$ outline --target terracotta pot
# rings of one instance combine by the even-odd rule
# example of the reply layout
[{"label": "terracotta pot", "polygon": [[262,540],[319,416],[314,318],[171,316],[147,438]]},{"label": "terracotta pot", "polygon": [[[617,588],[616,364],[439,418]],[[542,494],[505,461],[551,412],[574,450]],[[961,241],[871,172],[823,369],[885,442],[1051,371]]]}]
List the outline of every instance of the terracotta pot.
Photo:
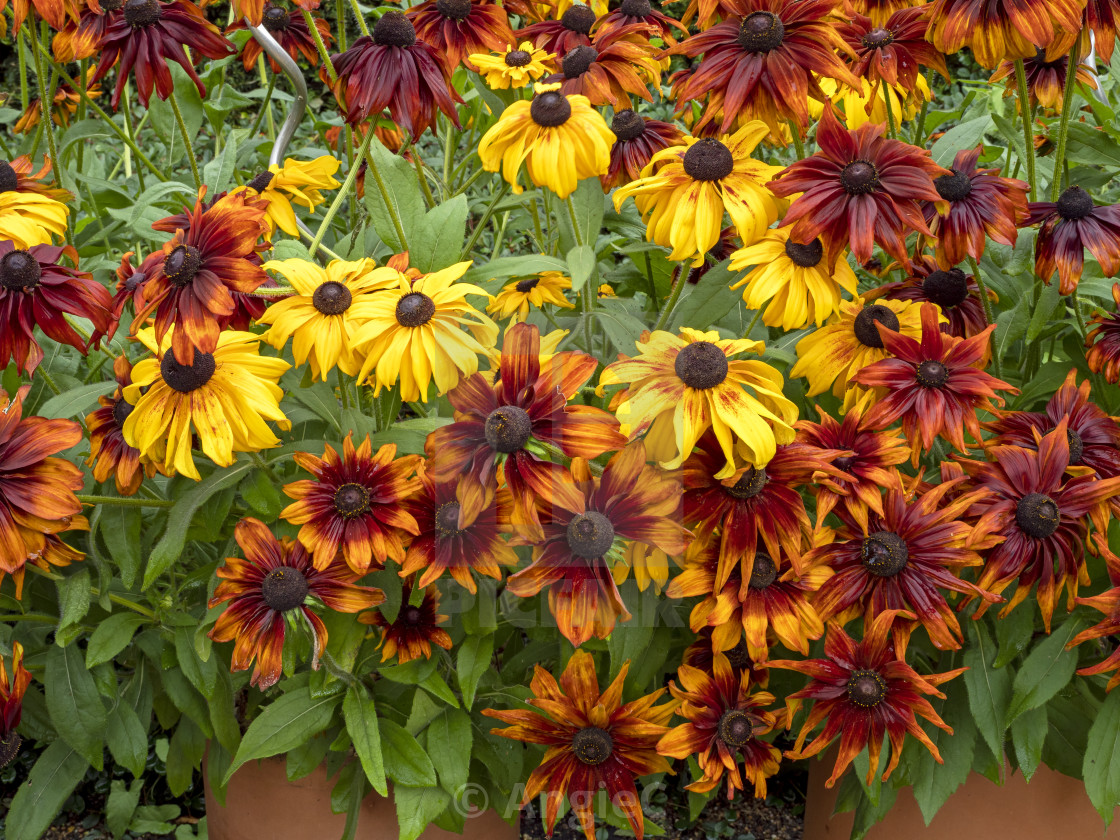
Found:
[{"label": "terracotta pot", "polygon": [[[282,757],[246,763],[234,774],[228,786],[225,806],[220,805],[212,794],[208,778],[205,790],[209,840],[335,840],[343,835],[346,817],[331,812],[330,796],[333,783],[327,776],[324,765],[305,778],[290,783],[286,775],[286,762]],[[397,840],[399,832],[395,806],[391,800],[372,792],[363,802],[356,835],[357,840]],[[517,840],[519,833],[492,811],[485,811],[468,818],[462,836],[430,825],[419,840]]]},{"label": "terracotta pot", "polygon": [[[1008,774],[1003,785],[999,786],[980,774],[972,773],[961,787],[948,799],[927,828],[910,788],[901,789],[896,803],[885,819],[870,830],[864,840],[960,840],[964,838],[1018,838],[1028,840],[1120,840],[1120,810],[1107,832],[1100,817],[1090,803],[1082,782],[1041,765],[1028,785],[1021,773]],[[837,789],[829,790],[823,786],[831,771],[833,757],[811,763],[805,816],[803,840],[849,840],[853,823],[853,813],[833,815]]]}]

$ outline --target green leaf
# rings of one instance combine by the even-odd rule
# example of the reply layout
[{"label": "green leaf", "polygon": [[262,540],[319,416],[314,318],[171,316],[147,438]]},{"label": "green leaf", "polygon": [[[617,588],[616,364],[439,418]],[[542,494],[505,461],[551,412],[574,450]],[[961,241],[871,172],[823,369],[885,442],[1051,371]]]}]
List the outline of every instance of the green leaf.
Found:
[{"label": "green leaf", "polygon": [[994,669],[990,664],[994,659],[995,649],[985,625],[979,621],[969,622],[968,631],[971,643],[967,647],[963,660],[968,669],[963,676],[968,691],[969,703],[978,731],[996,758],[1002,760],[1004,735],[1008,722],[1007,713],[1012,691],[1012,674],[1009,668]]},{"label": "green leaf", "polygon": [[174,796],[181,796],[190,786],[193,780],[195,770],[199,768],[205,751],[206,739],[200,728],[189,718],[183,717],[170,740],[165,765],[168,786]]},{"label": "green leaf", "polygon": [[461,710],[453,709],[446,709],[431,722],[426,731],[428,752],[437,771],[442,788],[454,797],[458,797],[466,786],[469,776],[469,769],[472,746],[472,732],[470,716]]},{"label": "green leaf", "polygon": [[671,327],[675,330],[682,326],[688,326],[698,330],[706,330],[733,310],[737,310],[741,304],[741,295],[739,291],[731,290],[728,285],[734,280],[725,263],[721,263],[708,271],[696,286],[687,285],[682,299],[671,316]]},{"label": "green leaf", "polygon": [[131,612],[122,612],[111,615],[96,627],[90,637],[86,652],[86,668],[91,669],[100,664],[111,661],[114,657],[128,646],[139,627],[146,623],[146,619],[141,615]]},{"label": "green leaf", "polygon": [[1120,692],[1114,691],[1108,694],[1089,730],[1087,747],[1084,758],[1082,773],[1090,800],[1107,825],[1111,823],[1117,805],[1120,801]]},{"label": "green leaf", "polygon": [[442,677],[437,671],[434,671],[418,684],[431,694],[449,705],[458,708],[459,702],[455,695]]},{"label": "green leaf", "polygon": [[142,562],[141,545],[142,509],[135,507],[105,505],[100,508],[99,529],[112,558],[120,570],[121,582],[126,589],[131,590],[136,583]]},{"label": "green leaf", "polygon": [[103,747],[107,726],[107,714],[91,674],[85,667],[81,653],[75,645],[65,648],[53,646],[47,652],[44,680],[47,706],[51,721],[59,735],[89,763],[98,770],[102,769]]},{"label": "green leaf", "polygon": [[241,484],[239,488],[240,494],[255,512],[265,521],[273,521],[278,517],[281,510],[285,507],[287,500],[274,485],[268,475],[262,470],[258,469],[249,475]]},{"label": "green leaf", "polygon": [[88,410],[97,405],[98,398],[112,392],[116,387],[115,381],[108,382],[97,382],[70,388],[48,399],[36,412],[39,416],[56,419],[67,419],[80,415],[84,415]]},{"label": "green leaf", "polygon": [[178,662],[184,674],[207,700],[212,697],[217,679],[217,672],[216,661],[214,657],[210,657],[205,661],[200,658],[194,647],[193,640],[194,628],[186,626],[180,626],[175,629],[174,643]]},{"label": "green leaf", "polygon": [[610,654],[611,671],[617,674],[626,662],[636,663],[643,655],[647,654],[654,631],[654,623],[650,621],[639,622],[634,621],[624,624],[617,624],[608,638],[608,650]]},{"label": "green leaf", "polygon": [[416,840],[428,825],[451,804],[451,797],[444,791],[435,787],[398,786],[393,790],[400,830],[399,840]]},{"label": "green leaf", "polygon": [[379,723],[373,698],[360,685],[350,685],[343,702],[343,712],[346,728],[367,778],[374,789],[382,796],[387,796],[387,785],[383,757]]},{"label": "green leaf", "polygon": [[491,279],[537,274],[546,271],[557,271],[565,273],[569,270],[566,260],[539,254],[499,258],[471,268],[464,276],[463,280],[472,283],[479,283]]},{"label": "green leaf", "polygon": [[1027,648],[1033,635],[1035,613],[1034,602],[1028,598],[1008,615],[996,621],[996,630],[999,652],[992,667],[1002,668],[1011,662]]},{"label": "green leaf", "polygon": [[931,740],[938,749],[944,762],[940,765],[926,748],[915,740],[908,741],[909,748],[916,751],[917,757],[912,775],[914,796],[928,827],[937,811],[968,777],[972,767],[977,731],[973,723],[964,686],[956,685],[950,687],[940,710],[941,717],[954,729],[952,735],[938,728],[927,729]]},{"label": "green leaf", "polygon": [[1095,166],[1120,166],[1120,149],[1114,139],[1104,132],[1090,125],[1071,120],[1068,129],[1066,156],[1071,163],[1080,163]]},{"label": "green leaf", "polygon": [[1017,761],[1025,779],[1029,782],[1039,765],[1048,730],[1047,706],[1041,706],[1021,715],[1012,722],[1010,728]]},{"label": "green leaf", "polygon": [[952,161],[957,151],[973,149],[983,141],[985,133],[991,129],[993,123],[990,114],[969,120],[951,128],[942,135],[932,146],[931,155],[936,163],[947,167]]},{"label": "green leaf", "polygon": [[1079,618],[1072,617],[1035,648],[1027,657],[1015,677],[1008,719],[1012,721],[1020,715],[1045,703],[1069,683],[1077,666],[1078,655],[1076,650],[1066,650],[1066,645],[1080,630],[1082,625]]},{"label": "green leaf", "polygon": [[411,243],[402,239],[392,218],[394,212],[407,240],[413,235],[422,236],[422,228],[426,211],[424,198],[419,186],[416,173],[408,162],[377,141],[369,145],[368,166],[365,181],[365,201],[372,225],[379,238],[393,250],[399,252],[411,248]]},{"label": "green leaf", "polygon": [[51,743],[39,757],[25,781],[16,793],[5,821],[5,835],[8,840],[38,840],[48,828],[73,790],[85,775],[90,763],[62,740]]},{"label": "green leaf", "polygon": [[398,785],[417,787],[435,787],[438,782],[435,770],[431,760],[413,735],[398,724],[387,719],[380,719],[379,723],[386,774]]},{"label": "green leaf", "polygon": [[228,468],[220,469],[206,478],[177,500],[168,517],[166,528],[162,536],[151,552],[145,572],[142,588],[147,589],[180,557],[185,546],[187,532],[195,514],[211,496],[229,487],[235,486],[256,465],[245,459]]},{"label": "green leaf", "polygon": [[342,430],[339,419],[341,407],[333,389],[325,383],[321,382],[308,387],[291,386],[286,392],[297,401],[301,403],[331,425],[335,431],[341,434]]},{"label": "green leaf", "polygon": [[457,655],[457,675],[464,706],[468,709],[472,707],[479,682],[482,676],[490,668],[494,645],[494,638],[492,634],[479,636],[475,635],[468,636],[458,648]]},{"label": "green leaf", "polygon": [[[179,65],[172,62],[169,66],[174,82],[174,93],[185,123],[187,136],[193,141],[199,135],[205,116],[202,99],[195,84]],[[183,158],[186,152],[185,144],[170,102],[154,96],[149,104],[150,123],[159,135],[168,143],[170,160],[174,163]]]},{"label": "green leaf", "polygon": [[1059,307],[1064,308],[1065,304],[1060,294],[1058,284],[1043,284],[1042,292],[1037,306],[1032,314],[1026,333],[1026,341],[1031,342],[1035,341],[1044,328],[1054,322],[1055,310]]},{"label": "green leaf", "polygon": [[428,210],[416,236],[410,235],[410,258],[416,268],[425,273],[440,270],[458,262],[466,239],[466,226],[469,213],[468,201],[465,194],[460,194]]},{"label": "green leaf", "polygon": [[583,244],[574,247],[568,251],[566,257],[567,269],[571,279],[573,293],[578,293],[593,275],[596,265],[596,257],[594,249],[591,245]]},{"label": "green leaf", "polygon": [[[239,148],[240,143],[247,137],[249,132],[247,128],[238,128],[225,132],[222,136],[223,144],[221,153],[203,167],[202,172],[203,181],[210,187],[212,194],[217,195],[233,187],[233,178],[236,167]],[[223,86],[223,93],[232,91],[229,86]]]},{"label": "green leaf", "polygon": [[106,734],[106,743],[115,762],[129,770],[138,779],[143,774],[148,755],[147,730],[132,707],[124,702],[119,702],[108,718]]},{"label": "green leaf", "polygon": [[330,723],[339,699],[337,694],[321,698],[313,698],[306,687],[283,695],[267,706],[248,728],[235,757],[222,782],[227,783],[236,770],[249,760],[273,756],[290,750],[326,728]]},{"label": "green leaf", "polygon": [[597,178],[590,178],[579,182],[576,190],[564,202],[569,206],[557,208],[557,215],[560,228],[560,246],[566,251],[578,245],[572,226],[573,217],[578,226],[579,234],[578,240],[585,244],[594,248],[601,228],[607,199]]},{"label": "green leaf", "polygon": [[83,567],[75,573],[57,579],[56,584],[58,592],[59,608],[59,622],[58,626],[60,631],[82,620],[88,612],[91,604],[91,583],[89,570]]},{"label": "green leaf", "polygon": [[106,824],[115,838],[120,838],[127,830],[138,804],[143,783],[143,779],[135,779],[130,787],[126,787],[124,780],[116,779],[111,782],[111,789],[105,808]]}]

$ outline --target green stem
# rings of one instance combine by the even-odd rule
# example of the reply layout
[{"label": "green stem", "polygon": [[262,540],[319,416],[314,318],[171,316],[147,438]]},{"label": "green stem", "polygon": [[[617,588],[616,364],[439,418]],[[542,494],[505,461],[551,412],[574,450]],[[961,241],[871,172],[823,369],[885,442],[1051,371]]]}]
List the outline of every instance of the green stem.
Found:
[{"label": "green stem", "polygon": [[185,145],[190,166],[196,189],[201,190],[202,182],[193,148],[193,144],[173,90],[172,90],[168,99],[175,116],[181,136]]},{"label": "green stem", "polygon": [[[987,288],[975,258],[969,255],[968,260],[970,268],[977,283],[987,324],[992,325],[995,321]],[[998,353],[993,353],[993,358],[997,377],[1002,379],[1001,363]]]},{"label": "green stem", "polygon": [[256,452],[248,452],[249,457],[258,468],[265,473],[268,478],[275,484],[280,484],[282,483],[277,475],[270,465],[266,462],[260,454]]},{"label": "green stem", "polygon": [[25,35],[22,27],[17,33],[18,54],[19,62],[19,77],[22,109],[25,113],[30,105],[29,89],[26,60],[24,40]]},{"label": "green stem", "polygon": [[[379,192],[392,222],[403,252],[409,250],[407,239],[396,205],[389,194],[387,186],[372,156],[369,152],[369,141],[374,133],[374,129],[371,125],[366,138],[363,154],[367,164],[367,175],[372,177]],[[368,190],[368,176],[366,188]]]},{"label": "green stem", "polygon": [[78,501],[84,505],[104,505],[130,507],[140,507],[169,508],[174,506],[175,502],[171,500],[155,499],[143,499],[135,497],[120,497],[100,495],[76,494]]},{"label": "green stem", "polygon": [[1080,57],[1078,40],[1072,48],[1069,55],[1059,128],[1054,157],[1054,171],[1050,188],[1050,202],[1056,202],[1061,192],[1061,165],[1065,160],[1069,123],[1072,111],[1072,105],[1076,92],[1076,71]]},{"label": "green stem", "polygon": [[[44,73],[42,60],[39,50],[34,50],[33,57],[41,106],[41,119],[47,138],[48,146],[53,167],[52,174],[60,186],[65,186],[62,181],[62,166],[59,160],[54,130],[52,108],[53,100],[58,79],[58,72],[52,72],[48,80]],[[34,39],[36,17],[32,14],[29,38]]]},{"label": "green stem", "polygon": [[357,0],[350,0],[350,4],[357,20],[360,30],[364,36],[370,36],[370,31],[362,14],[358,4]]},{"label": "green stem", "polygon": [[923,141],[924,128],[924,124],[927,112],[929,102],[926,100],[922,102],[920,111],[914,125],[911,144],[917,146],[921,146]]},{"label": "green stem", "polygon": [[[332,85],[337,82],[337,74],[325,45],[318,29],[315,24],[314,18],[308,10],[302,8],[302,15],[315,43],[318,53],[325,66]],[[345,23],[344,18],[340,18],[340,26],[344,27]]]},{"label": "green stem", "polygon": [[277,76],[274,74],[270,74],[266,90],[266,94],[263,100],[262,105],[250,129],[248,137],[253,138],[257,133],[266,111],[270,109]]},{"label": "green stem", "polygon": [[885,84],[881,84],[880,89],[882,90],[885,107],[885,111],[887,123],[888,134],[890,138],[897,139],[897,135],[890,95],[891,91]]},{"label": "green stem", "polygon": [[61,391],[51,375],[45,368],[38,368],[36,371],[44,380],[55,395],[60,395]]},{"label": "green stem", "polygon": [[428,184],[428,180],[421,157],[419,153],[419,147],[413,145],[412,152],[413,163],[416,170],[419,183],[425,198],[427,208],[429,209],[435,206],[437,203]]},{"label": "green stem", "polygon": [[654,330],[662,330],[668,322],[669,318],[679,299],[687,280],[688,272],[682,264],[677,266],[676,273],[670,297],[655,325]]},{"label": "green stem", "polygon": [[244,294],[267,298],[295,294],[299,294],[293,287],[264,287],[248,292],[244,292]]},{"label": "green stem", "polygon": [[1031,116],[1032,112],[1027,85],[1023,60],[1018,58],[1014,63],[1019,107],[1024,133],[1027,173],[1030,186],[1030,201],[1037,201],[1037,186],[1036,165]]},{"label": "green stem", "polygon": [[372,126],[364,138],[354,165],[350,169],[344,182],[328,209],[313,239],[308,248],[309,254],[313,256],[319,247],[327,230],[342,204],[354,186],[360,166],[358,162],[364,157],[367,152],[374,133]]},{"label": "green stem", "polygon": [[451,137],[453,130],[453,125],[450,120],[447,120],[446,130],[444,134],[444,153],[443,176],[443,182],[448,192],[450,192],[451,186],[451,175],[452,169],[454,148],[451,141]]},{"label": "green stem", "polygon": [[[113,593],[108,593],[109,601],[132,610],[150,619],[154,619],[156,615],[152,610],[133,601]],[[41,568],[29,563],[25,568],[38,575],[55,581],[63,580],[64,576]],[[101,593],[98,587],[90,587],[90,593],[93,598],[99,598]]]},{"label": "green stem", "polygon": [[789,126],[792,139],[798,159],[804,159],[805,155],[805,151],[803,143],[800,136],[800,131],[799,127],[795,121],[789,120]]},{"label": "green stem", "polygon": [[470,238],[460,256],[460,260],[467,260],[494,213],[498,204],[505,196],[509,188],[509,184],[503,181],[500,187],[494,194],[482,217],[475,227]]},{"label": "green stem", "polygon": [[763,311],[760,307],[755,313],[744,334],[744,339],[748,339],[751,333],[761,318]]},{"label": "green stem", "polygon": [[[596,278],[596,266],[593,265],[591,276],[587,278],[580,294],[586,353],[594,355],[591,323],[597,287]],[[570,194],[564,200],[572,227],[576,244],[581,247],[586,244],[584,233],[580,228],[574,206]],[[593,232],[587,231],[589,237]]]}]

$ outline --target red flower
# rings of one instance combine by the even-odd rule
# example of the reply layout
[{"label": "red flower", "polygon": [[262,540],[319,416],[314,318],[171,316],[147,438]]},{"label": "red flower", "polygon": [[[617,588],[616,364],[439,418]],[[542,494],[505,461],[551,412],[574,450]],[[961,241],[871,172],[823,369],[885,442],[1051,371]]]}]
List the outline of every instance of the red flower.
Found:
[{"label": "red flower", "polygon": [[1084,249],[1088,249],[1097,260],[1106,277],[1111,277],[1120,272],[1120,204],[1097,206],[1085,190],[1076,185],[1064,190],[1056,203],[1044,202],[1029,203],[1028,225],[1041,224],[1036,247],[1035,273],[1048,283],[1056,270],[1059,276],[1061,295],[1071,294],[1077,287],[1084,267]]},{"label": "red flower", "polygon": [[533,23],[519,30],[515,34],[518,43],[524,40],[531,40],[535,47],[562,58],[567,52],[578,46],[591,44],[590,32],[597,18],[593,10],[585,5],[574,3],[564,12],[559,21],[545,20]]},{"label": "red flower", "polygon": [[432,46],[443,61],[448,73],[453,73],[466,57],[475,53],[500,52],[514,40],[507,13],[500,4],[486,0],[426,0],[407,10],[407,16],[414,26],[418,39]]},{"label": "red flower", "polygon": [[663,121],[643,117],[631,109],[623,109],[615,112],[610,128],[617,138],[611,149],[610,165],[607,174],[599,178],[605,191],[628,183],[639,178],[642,169],[649,163],[654,154],[670,146],[683,144],[684,133],[674,125]]},{"label": "red flower", "polygon": [[10,682],[1,656],[0,658],[0,770],[12,762],[18,753],[22,740],[16,731],[21,719],[23,698],[31,680],[31,674],[23,665],[23,646],[17,641],[12,643],[12,674]]},{"label": "red flower", "polygon": [[131,496],[137,492],[145,476],[151,477],[155,475],[156,467],[149,458],[142,457],[140,451],[128,444],[124,439],[122,430],[124,422],[134,407],[123,398],[123,390],[132,384],[131,377],[132,366],[127,357],[122,355],[114,360],[113,366],[117,387],[112,396],[99,397],[99,408],[86,416],[86,424],[89,430],[90,450],[87,466],[93,467],[92,475],[95,481],[103,482],[113,475],[117,492],[122,495]]},{"label": "red flower", "polygon": [[559,61],[561,72],[547,77],[544,81],[561,83],[560,94],[586,96],[592,106],[630,107],[630,95],[652,102],[649,85],[660,80],[660,64],[656,57],[659,50],[642,37],[642,27],[636,25],[627,29],[610,30],[597,34],[590,45],[581,45],[571,48]]},{"label": "red flower", "polygon": [[[319,65],[319,55],[314,38],[302,15],[293,15],[280,6],[268,2],[263,5],[261,24],[295,61],[302,57],[314,68]],[[252,71],[263,51],[261,44],[254,37],[246,41],[241,53],[242,64],[246,71]],[[325,46],[329,47],[334,39],[329,24],[322,18],[313,16],[315,26]],[[227,28],[227,33],[247,28],[245,19],[239,19]],[[281,69],[274,59],[268,57],[269,66],[274,74],[282,73]]]},{"label": "red flower", "polygon": [[925,39],[928,24],[923,7],[910,7],[896,11],[879,26],[869,17],[856,12],[851,16],[851,21],[839,24],[838,32],[856,57],[850,65],[853,74],[870,82],[873,94],[881,83],[910,92],[915,90],[921,65],[937,71],[948,81],[949,77],[944,55]]},{"label": "red flower", "polygon": [[[948,321],[940,325],[942,330],[956,337],[967,338],[977,335],[988,326],[979,288],[974,276],[958,268],[942,269],[934,257],[924,254],[910,263],[904,280],[888,283],[868,291],[864,296],[868,301],[882,297],[893,300],[925,302],[936,304]],[[994,299],[994,293],[988,291],[989,297]]]},{"label": "red flower", "polygon": [[1089,347],[1086,356],[1089,369],[1095,373],[1102,373],[1108,382],[1113,383],[1120,381],[1120,283],[1113,285],[1112,294],[1115,310],[1111,315],[1103,314],[1094,315],[1090,321],[1096,326],[1087,334],[1086,342]]},{"label": "red flower", "polygon": [[448,616],[439,614],[440,592],[434,584],[425,589],[419,605],[411,604],[413,586],[411,582],[403,587],[401,603],[395,619],[390,622],[381,610],[363,613],[359,618],[360,623],[381,627],[381,661],[386,662],[395,655],[399,665],[420,658],[431,659],[433,644],[450,651],[452,644],[451,636],[438,626],[448,620]]},{"label": "red flower", "polygon": [[672,30],[676,30],[687,35],[687,30],[681,22],[669,17],[659,10],[653,8],[650,0],[622,0],[618,7],[599,19],[594,26],[597,35],[602,35],[608,32],[636,25],[642,26],[650,39],[656,38],[672,46],[677,43]]}]

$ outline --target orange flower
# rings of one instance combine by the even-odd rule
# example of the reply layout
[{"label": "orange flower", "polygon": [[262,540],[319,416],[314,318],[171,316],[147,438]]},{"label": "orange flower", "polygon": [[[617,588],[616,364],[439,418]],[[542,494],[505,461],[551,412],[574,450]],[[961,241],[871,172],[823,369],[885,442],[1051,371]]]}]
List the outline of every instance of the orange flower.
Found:
[{"label": "orange flower", "polygon": [[361,623],[381,628],[382,663],[396,655],[399,665],[420,658],[431,659],[433,644],[450,651],[452,644],[451,636],[438,626],[448,620],[448,616],[438,614],[440,597],[438,587],[434,584],[426,588],[421,602],[418,606],[411,604],[413,585],[409,583],[403,587],[401,605],[394,621],[390,622],[381,610],[364,613],[358,617]]},{"label": "orange flower", "polygon": [[[1104,614],[1104,618],[1097,624],[1083,631],[1069,641],[1066,647],[1070,649],[1087,641],[1109,637],[1120,636],[1120,559],[1110,552],[1106,552],[1106,558],[1110,576],[1116,585],[1097,596],[1076,599],[1077,604],[1090,607]],[[1115,671],[1108,682],[1106,690],[1111,692],[1120,682],[1120,647],[1113,646],[1110,641],[1107,646],[1113,649],[1102,661],[1094,665],[1079,669],[1077,673],[1084,676],[1090,676]],[[0,759],[0,767],[4,763]]]},{"label": "orange flower", "polygon": [[113,475],[117,492],[122,495],[131,496],[138,491],[145,475],[150,478],[156,474],[156,465],[124,440],[122,429],[125,420],[135,407],[123,398],[123,390],[132,384],[131,377],[132,366],[127,357],[122,355],[114,360],[113,366],[117,387],[112,395],[99,397],[100,408],[87,415],[86,420],[90,441],[90,455],[86,463],[88,467],[93,467],[92,475],[95,481],[103,482]]},{"label": "orange flower", "polygon": [[449,73],[453,73],[462,62],[474,69],[466,57],[476,53],[500,52],[515,40],[506,10],[499,4],[490,0],[426,0],[406,10],[407,16],[414,26],[417,38],[433,47]]},{"label": "orange flower", "polygon": [[23,647],[19,641],[12,643],[12,676],[10,681],[0,656],[0,770],[12,762],[18,753],[22,740],[16,731],[21,719],[23,697],[31,681],[31,675],[23,665]]},{"label": "orange flower", "polygon": [[632,95],[652,102],[649,86],[659,87],[661,70],[657,55],[659,51],[643,38],[644,28],[639,25],[601,32],[592,40],[592,44],[575,46],[566,53],[559,62],[561,72],[545,80],[552,82],[561,82],[560,92],[565,95],[585,95],[593,106],[611,105],[616,108],[630,108]]},{"label": "orange flower", "polygon": [[[319,56],[314,38],[304,18],[299,14],[293,15],[281,6],[266,1],[258,12],[261,18],[259,22],[290,56],[297,62],[301,56],[312,67],[319,66]],[[263,51],[261,44],[254,38],[249,38],[242,47],[241,60],[246,71],[252,71]],[[314,24],[325,46],[329,48],[334,37],[327,22],[320,17],[313,16]],[[226,29],[227,33],[247,28],[244,18],[239,18]],[[273,58],[267,57],[272,73],[278,74],[283,71]]]}]

